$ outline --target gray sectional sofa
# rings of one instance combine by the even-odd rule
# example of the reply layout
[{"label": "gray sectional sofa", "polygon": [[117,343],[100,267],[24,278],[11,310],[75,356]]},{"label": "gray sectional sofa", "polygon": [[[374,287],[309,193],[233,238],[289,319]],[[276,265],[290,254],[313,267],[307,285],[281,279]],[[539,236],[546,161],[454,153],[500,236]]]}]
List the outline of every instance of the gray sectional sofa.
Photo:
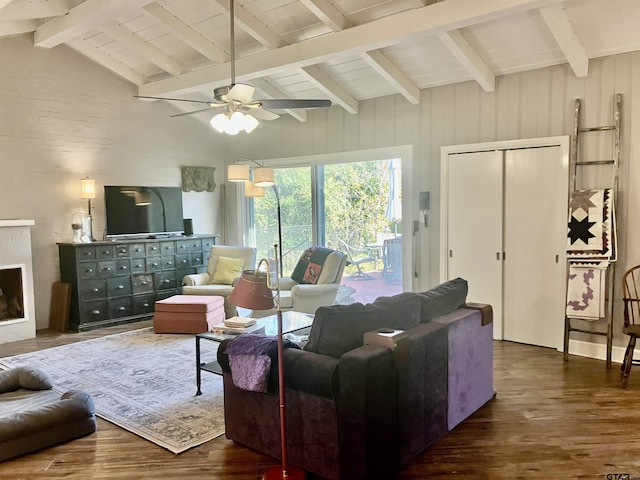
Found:
[{"label": "gray sectional sofa", "polygon": [[[284,355],[289,463],[323,478],[334,479],[392,479],[401,467],[493,398],[493,351],[491,307],[487,305],[466,305],[467,282],[456,278],[424,293],[404,293],[391,297],[381,297],[371,304],[337,305],[319,308],[309,335],[309,341],[303,350],[286,349]],[[218,348],[218,359],[223,370],[225,407],[226,437],[275,458],[280,458],[280,444],[276,361],[272,365],[269,393],[255,393],[235,387],[226,352],[227,340]],[[381,328],[405,331],[395,348],[363,343],[363,334]]]}]

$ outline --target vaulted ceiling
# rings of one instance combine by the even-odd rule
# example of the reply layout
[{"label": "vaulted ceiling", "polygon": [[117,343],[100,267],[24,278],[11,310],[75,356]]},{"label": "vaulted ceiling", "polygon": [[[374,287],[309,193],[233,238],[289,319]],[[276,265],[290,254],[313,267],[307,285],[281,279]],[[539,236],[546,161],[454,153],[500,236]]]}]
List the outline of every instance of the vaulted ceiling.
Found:
[{"label": "vaulted ceiling", "polygon": [[[255,98],[327,99],[355,115],[360,101],[399,93],[414,105],[420,102],[420,89],[474,80],[487,92],[494,90],[497,76],[566,63],[578,78],[588,75],[590,58],[640,50],[640,0],[235,0],[235,81],[256,86]],[[213,89],[231,83],[231,49],[230,0],[0,0],[0,36],[32,34],[34,47],[50,48],[65,44],[137,86],[139,95],[208,100],[213,98]],[[304,122],[306,110],[281,110]],[[190,103],[171,102],[178,111],[196,110]]]}]

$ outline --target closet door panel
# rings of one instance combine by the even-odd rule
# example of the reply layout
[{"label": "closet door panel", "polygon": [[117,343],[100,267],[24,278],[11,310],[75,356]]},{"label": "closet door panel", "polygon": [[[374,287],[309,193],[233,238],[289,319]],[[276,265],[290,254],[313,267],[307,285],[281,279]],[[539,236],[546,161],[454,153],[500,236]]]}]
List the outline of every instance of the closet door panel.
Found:
[{"label": "closet door panel", "polygon": [[497,151],[450,154],[448,158],[447,201],[448,216],[447,223],[447,279],[461,277],[467,280],[469,286],[468,301],[491,304],[494,312],[494,337],[501,339],[502,297],[502,274],[501,270],[503,207],[503,171],[502,152]]},{"label": "closet door panel", "polygon": [[534,345],[559,348],[563,338],[566,279],[567,191],[568,171],[562,160],[562,152],[559,146],[505,151],[504,236],[505,259],[504,269],[503,339]]}]

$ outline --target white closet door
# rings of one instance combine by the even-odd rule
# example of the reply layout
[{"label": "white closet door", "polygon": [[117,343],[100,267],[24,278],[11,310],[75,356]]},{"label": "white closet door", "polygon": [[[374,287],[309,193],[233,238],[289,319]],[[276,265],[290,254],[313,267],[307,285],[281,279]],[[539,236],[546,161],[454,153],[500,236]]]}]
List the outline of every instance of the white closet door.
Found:
[{"label": "white closet door", "polygon": [[467,280],[469,286],[468,301],[491,304],[494,312],[494,337],[501,340],[502,328],[502,274],[501,270],[503,209],[503,169],[502,152],[496,151],[456,154],[448,155],[447,200],[448,217],[447,222],[447,244],[448,248],[447,279],[461,277]]},{"label": "white closet door", "polygon": [[567,195],[568,170],[559,146],[505,151],[504,246],[505,250],[504,277],[503,339],[540,346],[560,348],[563,337],[566,279]]}]

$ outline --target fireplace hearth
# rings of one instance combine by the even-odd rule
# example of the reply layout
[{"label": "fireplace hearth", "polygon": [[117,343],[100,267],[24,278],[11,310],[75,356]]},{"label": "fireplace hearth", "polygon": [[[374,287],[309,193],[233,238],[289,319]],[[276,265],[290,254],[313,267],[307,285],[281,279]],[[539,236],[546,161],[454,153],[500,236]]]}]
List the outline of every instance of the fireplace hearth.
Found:
[{"label": "fireplace hearth", "polygon": [[0,284],[0,344],[35,337],[36,326],[35,315],[32,256],[31,247],[31,227],[36,223],[32,220],[0,220]]}]

